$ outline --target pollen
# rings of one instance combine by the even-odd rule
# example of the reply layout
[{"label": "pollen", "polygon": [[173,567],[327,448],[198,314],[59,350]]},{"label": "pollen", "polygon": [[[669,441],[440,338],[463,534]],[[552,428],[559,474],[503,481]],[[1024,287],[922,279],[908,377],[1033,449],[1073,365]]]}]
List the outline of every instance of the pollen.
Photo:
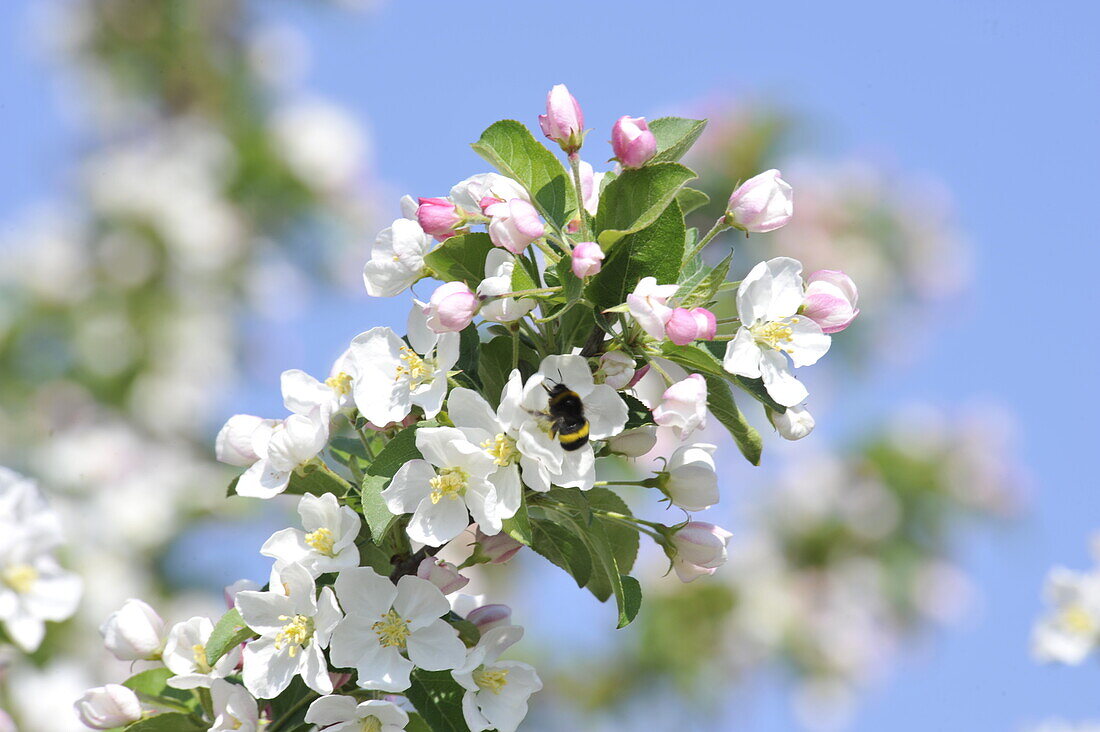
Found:
[{"label": "pollen", "polygon": [[324,383],[339,395],[348,395],[351,391],[352,376],[342,371],[336,375],[328,378]]},{"label": "pollen", "polygon": [[1079,605],[1073,605],[1063,610],[1060,615],[1059,619],[1062,626],[1075,635],[1088,636],[1095,635],[1100,628],[1095,618],[1083,608]]},{"label": "pollen", "polygon": [[305,542],[313,549],[319,553],[330,557],[334,557],[334,538],[332,532],[328,529],[323,527],[304,535]]},{"label": "pollen", "polygon": [[789,349],[783,348],[781,344],[790,342],[793,335],[793,330],[791,326],[781,321],[774,321],[757,326],[752,329],[753,335],[757,343],[766,347],[790,353]]},{"label": "pollen", "polygon": [[495,694],[499,694],[507,682],[508,669],[497,669],[491,670],[482,665],[475,670],[472,675],[473,680],[481,690],[489,691]]},{"label": "pollen", "polygon": [[380,644],[385,647],[405,648],[407,639],[410,633],[408,626],[409,621],[401,617],[392,607],[388,612],[382,615],[381,620],[374,623],[371,627],[378,636]]},{"label": "pollen", "polygon": [[7,567],[0,572],[0,580],[6,585],[19,594],[25,594],[29,592],[39,577],[37,570],[32,566],[25,564],[19,564]]},{"label": "pollen", "polygon": [[506,434],[500,433],[494,437],[481,443],[480,445],[493,460],[496,465],[502,467],[510,465],[515,462],[517,457],[516,442]]},{"label": "pollen", "polygon": [[192,651],[193,661],[197,671],[201,673],[209,673],[211,668],[207,661],[206,647],[202,644],[193,644]]},{"label": "pollen", "polygon": [[287,622],[275,637],[275,650],[280,650],[287,646],[291,647],[288,654],[292,657],[296,656],[300,647],[306,644],[314,633],[314,623],[312,618],[300,614],[293,616],[281,615],[278,619]]},{"label": "pollen", "polygon": [[431,488],[430,497],[432,503],[437,504],[445,498],[455,500],[465,495],[469,476],[468,472],[461,468],[453,467],[443,469],[436,477],[432,478],[429,482]]},{"label": "pollen", "polygon": [[402,362],[396,369],[395,380],[406,377],[410,380],[410,387],[414,388],[432,377],[432,366],[417,353],[407,346],[402,346],[400,358]]}]

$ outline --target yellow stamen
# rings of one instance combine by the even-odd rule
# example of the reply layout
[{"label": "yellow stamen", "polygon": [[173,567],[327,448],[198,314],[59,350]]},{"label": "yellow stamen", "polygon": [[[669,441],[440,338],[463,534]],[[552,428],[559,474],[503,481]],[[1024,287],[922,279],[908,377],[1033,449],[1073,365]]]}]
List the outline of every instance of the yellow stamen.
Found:
[{"label": "yellow stamen", "polygon": [[1096,634],[1098,630],[1097,620],[1080,605],[1072,605],[1061,612],[1059,618],[1061,625],[1075,635],[1090,636]]},{"label": "yellow stamen", "polygon": [[782,347],[781,344],[790,342],[793,335],[793,330],[791,326],[781,321],[775,321],[756,326],[752,329],[753,335],[757,343],[772,349],[781,350],[788,352],[790,351]]},{"label": "yellow stamen", "polygon": [[517,458],[516,441],[505,434],[501,433],[492,438],[482,442],[480,446],[492,457],[495,464],[502,467],[507,466],[515,462]]},{"label": "yellow stamen", "polygon": [[414,388],[432,377],[433,368],[431,364],[407,346],[401,346],[400,360],[404,363],[396,368],[395,380],[408,376],[410,383],[410,387]]},{"label": "yellow stamen", "polygon": [[348,395],[351,391],[351,387],[352,377],[345,372],[340,371],[336,376],[326,379],[325,384],[338,394],[343,395]]},{"label": "yellow stamen", "polygon": [[465,495],[469,476],[468,472],[461,468],[453,467],[443,469],[438,475],[429,481],[431,488],[430,498],[433,504],[437,504],[444,498],[455,500]]},{"label": "yellow stamen", "polygon": [[20,564],[4,568],[0,573],[0,580],[18,594],[25,594],[29,592],[38,578],[38,572],[34,567],[24,564]]},{"label": "yellow stamen", "polygon": [[472,677],[474,681],[480,689],[492,692],[494,694],[499,694],[507,682],[508,669],[501,669],[489,670],[483,664],[473,672]]},{"label": "yellow stamen", "polygon": [[279,620],[288,621],[275,638],[275,649],[280,650],[286,646],[290,646],[289,656],[293,657],[297,655],[298,650],[309,641],[314,632],[314,623],[312,618],[299,614],[294,616],[279,615]]},{"label": "yellow stamen", "polygon": [[382,728],[382,722],[376,717],[370,716],[360,720],[360,732],[381,732]]},{"label": "yellow stamen", "polygon": [[201,673],[208,673],[212,670],[207,661],[207,656],[204,644],[194,644],[192,647],[193,658],[196,669]]},{"label": "yellow stamen", "polygon": [[305,535],[305,541],[311,548],[320,553],[333,558],[335,555],[333,551],[334,543],[334,538],[332,532],[328,529],[323,527]]},{"label": "yellow stamen", "polygon": [[402,618],[392,607],[388,612],[382,615],[382,620],[374,623],[372,628],[376,633],[382,646],[391,647],[405,648],[407,638],[410,632],[408,626],[409,621]]}]

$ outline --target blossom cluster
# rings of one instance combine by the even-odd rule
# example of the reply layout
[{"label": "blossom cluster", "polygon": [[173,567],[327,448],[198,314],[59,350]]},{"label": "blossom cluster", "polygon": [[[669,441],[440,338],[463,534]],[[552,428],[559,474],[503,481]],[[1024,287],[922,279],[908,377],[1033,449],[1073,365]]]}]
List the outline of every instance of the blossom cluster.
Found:
[{"label": "blossom cluster", "polygon": [[[375,726],[400,725],[408,713],[377,695],[400,694],[431,727],[462,722],[471,730],[515,730],[541,683],[533,668],[498,658],[523,632],[486,608],[462,614],[444,597],[465,585],[464,566],[502,563],[527,546],[560,567],[602,601],[615,597],[620,627],[633,621],[641,605],[641,586],[631,574],[643,533],[660,547],[684,583],[715,572],[726,560],[730,531],[691,517],[720,501],[714,444],[697,440],[710,415],[724,426],[749,462],[759,463],[762,439],[737,406],[735,391],[758,401],[781,436],[796,440],[810,433],[814,421],[803,405],[809,394],[792,370],[818,361],[859,312],[857,290],[842,272],[824,271],[803,278],[801,263],[781,255],[760,263],[737,285],[726,282],[733,252],[713,266],[704,250],[728,229],[761,234],[783,226],[793,214],[792,189],[775,169],[755,176],[732,193],[725,214],[702,236],[684,223],[684,209],[705,194],[686,187],[695,173],[677,162],[704,130],[705,121],[621,117],[610,131],[616,169],[599,173],[579,157],[586,133],[580,104],[560,85],[551,90],[539,127],[567,154],[568,168],[519,122],[499,121],[484,132],[473,148],[498,169],[458,182],[446,197],[404,198],[404,216],[380,233],[362,273],[371,296],[397,296],[427,277],[441,282],[426,300],[412,299],[404,336],[385,326],[356,335],[323,379],[292,369],[281,374],[284,418],[234,415],[216,436],[217,459],[243,469],[230,492],[255,499],[298,494],[302,527],[276,532],[260,551],[276,560],[266,589],[237,589],[233,609],[217,623],[195,618],[157,653],[171,672],[168,688],[219,687],[237,673],[236,645],[244,641],[233,698],[314,700],[305,719],[323,727],[373,715]],[[611,485],[651,487],[680,512],[669,524],[636,517]],[[598,461],[663,457],[663,467],[642,480],[597,480]],[[738,317],[719,320],[712,309],[731,292]],[[458,567],[435,555],[473,547]],[[453,700],[451,707],[423,702],[440,694]],[[223,713],[206,708],[208,722]],[[667,455],[657,445],[677,443]]]},{"label": "blossom cluster", "polygon": [[1100,649],[1100,535],[1093,540],[1093,555],[1097,565],[1086,571],[1075,571],[1059,565],[1051,569],[1045,582],[1044,597],[1049,608],[1034,626],[1032,637],[1032,653],[1036,660],[1047,663],[1058,663],[1076,666],[1083,663]]}]

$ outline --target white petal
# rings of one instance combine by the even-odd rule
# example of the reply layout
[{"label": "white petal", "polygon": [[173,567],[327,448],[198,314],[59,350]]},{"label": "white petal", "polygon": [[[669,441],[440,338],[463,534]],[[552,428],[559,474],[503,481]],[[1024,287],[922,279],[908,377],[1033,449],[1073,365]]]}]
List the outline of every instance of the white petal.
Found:
[{"label": "white petal", "polygon": [[322,727],[342,722],[356,719],[356,712],[357,702],[351,697],[340,695],[332,695],[320,698],[312,702],[305,716],[305,721]]},{"label": "white petal", "polygon": [[495,488],[501,518],[505,519],[513,517],[520,507],[522,500],[522,487],[519,472],[515,465],[500,468],[488,478]]},{"label": "white petal", "polygon": [[[394,476],[389,485],[381,494],[390,511],[397,515],[414,512],[420,503],[431,492],[430,481],[436,476],[436,472],[427,461],[415,459],[403,464]],[[417,436],[425,430],[417,430]]]},{"label": "white petal", "polygon": [[315,642],[311,642],[307,647],[300,650],[299,671],[303,680],[309,688],[322,695],[331,693],[334,689],[327,668],[327,664],[322,650]]},{"label": "white petal", "polygon": [[402,656],[395,647],[384,647],[376,643],[367,655],[362,658],[357,666],[359,686],[363,688],[394,692],[402,692],[411,685],[410,674],[415,664]]},{"label": "white petal", "polygon": [[461,431],[452,427],[438,427],[432,428],[426,427],[415,431],[415,441],[417,449],[426,460],[437,467],[444,468],[453,466],[451,445],[456,442],[461,443],[466,443],[465,437]]},{"label": "white petal", "polygon": [[427,356],[436,346],[440,336],[428,327],[427,318],[419,304],[414,302],[407,321],[407,334],[410,346],[419,354]]},{"label": "white petal", "polygon": [[378,574],[374,570],[367,567],[344,570],[337,578],[334,587],[341,606],[349,616],[353,614],[369,617],[372,623],[390,609],[397,595],[397,589],[389,579]]},{"label": "white petal", "polygon": [[621,432],[625,426],[628,416],[628,410],[626,404],[614,389],[605,385],[596,385],[583,399],[585,414],[590,424],[590,439],[605,439]]},{"label": "white petal", "polygon": [[823,333],[819,325],[810,318],[799,316],[795,316],[786,321],[792,330],[792,334],[788,352],[795,367],[808,366],[814,364],[829,350],[831,343],[831,337]]},{"label": "white petal", "polygon": [[766,263],[772,276],[771,295],[770,302],[764,317],[768,320],[778,320],[795,314],[802,303],[804,295],[804,287],[801,274],[803,265],[797,260],[787,257],[778,257],[770,260]]},{"label": "white petal", "polygon": [[247,591],[238,592],[235,599],[235,606],[248,626],[262,635],[274,635],[280,631],[285,623],[280,617],[293,614],[294,604],[290,598],[273,592]]},{"label": "white petal", "polygon": [[394,609],[404,618],[409,621],[410,628],[414,630],[427,626],[449,612],[450,606],[443,594],[434,584],[418,577],[404,576],[397,583],[397,596],[393,604]]},{"label": "white petal", "polygon": [[302,563],[311,555],[313,550],[305,541],[303,532],[296,529],[288,528],[276,532],[264,542],[259,552],[263,555],[274,558],[281,563],[287,564],[292,563]]},{"label": "white petal", "polygon": [[488,480],[471,478],[465,496],[465,500],[473,519],[486,535],[497,535],[502,529],[502,522],[503,518],[494,486]]},{"label": "white petal", "polygon": [[756,343],[751,331],[743,325],[737,332],[735,337],[727,346],[723,361],[723,366],[727,372],[748,378],[759,378],[761,374],[761,364],[762,358],[761,349]]},{"label": "white petal", "polygon": [[752,326],[765,317],[771,304],[772,290],[772,275],[766,262],[761,262],[754,266],[738,287],[737,300],[737,305],[739,317],[744,326]]},{"label": "white petal", "polygon": [[288,649],[276,652],[274,639],[264,637],[251,642],[245,647],[243,656],[244,662],[243,678],[245,686],[253,696],[259,699],[270,699],[275,697],[288,687],[298,669],[298,658],[291,658]]},{"label": "white petal", "polygon": [[455,629],[443,620],[437,620],[427,626],[412,632],[407,639],[407,648],[410,660],[417,666],[432,671],[448,670],[458,667],[466,658],[466,650]]},{"label": "white petal", "polygon": [[261,459],[255,463],[239,477],[236,487],[237,496],[250,497],[265,499],[273,497],[285,491],[289,483],[291,471],[278,469],[267,460]]},{"label": "white petal", "polygon": [[444,498],[434,505],[427,497],[417,507],[407,528],[407,533],[411,539],[432,546],[440,546],[461,534],[469,524],[466,504],[461,500]]},{"label": "white petal", "polygon": [[544,358],[540,365],[539,372],[549,381],[564,384],[584,399],[591,392],[594,385],[594,380],[586,359],[578,355],[567,354],[565,355],[554,355]]},{"label": "white petal", "polygon": [[494,436],[505,431],[488,402],[475,391],[461,387],[453,388],[447,401],[448,405],[448,414],[456,426],[460,428],[475,428],[483,430]]},{"label": "white petal", "polygon": [[772,350],[765,351],[761,350],[761,372],[766,390],[770,396],[783,406],[795,406],[804,401],[808,396],[808,389],[790,372],[786,358],[782,353]]}]

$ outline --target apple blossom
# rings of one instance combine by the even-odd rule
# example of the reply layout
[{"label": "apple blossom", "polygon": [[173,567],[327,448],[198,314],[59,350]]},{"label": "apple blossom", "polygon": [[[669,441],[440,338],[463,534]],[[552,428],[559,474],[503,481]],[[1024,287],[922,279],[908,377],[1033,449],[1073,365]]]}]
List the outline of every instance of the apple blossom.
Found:
[{"label": "apple blossom", "polygon": [[261,726],[257,702],[243,686],[220,679],[214,679],[210,689],[214,718],[213,725],[208,732],[258,732]]},{"label": "apple blossom", "polygon": [[464,282],[454,281],[443,284],[436,288],[423,310],[429,329],[436,333],[458,332],[467,327],[472,321],[480,306],[480,299]]},{"label": "apple blossom", "polygon": [[599,367],[596,373],[596,381],[616,389],[624,389],[635,376],[635,362],[632,357],[621,351],[608,351],[599,358]]},{"label": "apple blossom", "polygon": [[465,648],[456,630],[441,618],[449,612],[450,606],[441,591],[430,582],[413,576],[402,576],[395,585],[369,568],[362,567],[341,572],[335,583],[336,595],[347,614],[333,632],[330,659],[334,666],[357,669],[359,687],[400,693],[410,686],[410,674],[415,666],[431,671],[452,669],[461,664],[465,655]]},{"label": "apple blossom", "polygon": [[435,557],[425,557],[418,567],[416,576],[432,583],[445,595],[458,591],[468,584],[469,579],[459,573],[458,569],[454,564]]},{"label": "apple blossom", "polygon": [[260,459],[241,475],[237,483],[236,491],[241,497],[270,498],[285,491],[289,484],[291,473],[305,463],[313,459],[324,447],[328,439],[328,420],[326,416],[316,413],[312,416],[293,414],[274,427],[265,444],[261,446]]},{"label": "apple blossom", "polygon": [[714,314],[705,308],[696,307],[689,310],[684,308],[675,308],[665,325],[665,331],[668,338],[677,345],[686,345],[696,340],[713,340],[716,334],[717,324]]},{"label": "apple blossom", "polygon": [[769,395],[783,406],[794,406],[804,401],[809,394],[800,381],[791,374],[787,361],[787,355],[795,367],[812,365],[828,351],[831,340],[812,319],[796,314],[803,300],[802,265],[796,260],[784,257],[778,257],[756,265],[739,285],[737,296],[737,306],[741,324],[733,340],[728,344],[723,363],[728,372],[748,378],[761,378]]},{"label": "apple blossom", "polygon": [[700,374],[690,374],[688,377],[669,386],[663,394],[660,402],[653,410],[653,418],[657,425],[671,428],[680,440],[706,424],[707,386],[705,379]]},{"label": "apple blossom", "polygon": [[89,689],[73,704],[81,723],[93,729],[106,730],[124,726],[142,718],[141,704],[135,692],[124,686],[116,684],[108,684],[104,686]]},{"label": "apple blossom", "polygon": [[657,142],[644,117],[635,118],[624,116],[618,119],[612,129],[612,145],[615,156],[624,168],[639,168],[653,158],[657,151]]},{"label": "apple blossom", "polygon": [[596,173],[591,164],[582,160],[578,162],[581,182],[583,205],[587,213],[591,216],[596,216],[598,209],[599,198],[601,191],[601,185],[607,174],[604,172]]},{"label": "apple blossom", "polygon": [[490,536],[485,534],[479,526],[475,535],[476,546],[474,555],[483,558],[487,562],[493,564],[503,564],[513,558],[525,545],[503,532]]},{"label": "apple blossom", "polygon": [[471,732],[494,729],[498,732],[514,732],[526,716],[529,696],[542,689],[542,683],[534,669],[526,663],[498,660],[501,654],[523,636],[523,628],[510,625],[490,629],[484,633],[474,648],[470,649],[463,664],[452,671],[452,676],[466,690],[462,704],[464,718]]},{"label": "apple blossom", "polygon": [[689,522],[672,534],[672,543],[674,551],[673,567],[681,581],[690,582],[701,576],[713,574],[727,559],[726,547],[732,534],[722,528],[706,522]]},{"label": "apple blossom", "polygon": [[241,659],[241,647],[234,647],[217,661],[212,668],[207,662],[206,646],[214,626],[209,618],[197,616],[187,621],[176,624],[170,631],[164,648],[163,657],[164,664],[175,674],[167,680],[168,686],[179,689],[190,689],[200,687],[209,687],[215,679],[221,679],[233,673]]},{"label": "apple blossom", "polygon": [[1080,665],[1100,643],[1100,573],[1077,573],[1061,567],[1055,567],[1048,575],[1044,596],[1053,609],[1034,628],[1032,643],[1033,655],[1040,661]]},{"label": "apple blossom", "polygon": [[813,430],[815,426],[815,420],[809,411],[803,406],[792,406],[786,408],[785,412],[781,413],[768,409],[767,414],[768,418],[779,434],[785,439],[795,441],[808,436]]},{"label": "apple blossom", "polygon": [[318,598],[314,579],[302,565],[291,564],[279,569],[277,583],[272,583],[272,590],[264,592],[242,591],[236,595],[236,607],[245,623],[260,636],[246,644],[243,653],[243,684],[253,696],[260,699],[270,699],[279,695],[290,683],[294,676],[300,675],[307,686],[320,694],[331,694],[332,688],[323,651],[342,616],[331,587],[323,587]]},{"label": "apple blossom", "polygon": [[605,258],[604,253],[597,243],[590,241],[577,243],[573,248],[571,255],[571,267],[575,276],[581,279],[592,276],[599,273],[602,267],[602,262]]},{"label": "apple blossom", "polygon": [[496,627],[511,625],[511,609],[507,605],[499,604],[491,604],[478,606],[465,614],[465,619],[472,623],[483,634]]},{"label": "apple blossom", "polygon": [[[335,361],[326,380],[321,381],[300,370],[294,369],[282,372],[280,381],[284,404],[289,411],[306,416],[316,416],[320,421],[330,420],[338,414],[350,414],[355,408],[352,392],[352,386],[358,373],[357,366],[347,349]],[[263,438],[254,437],[253,441]]]},{"label": "apple blossom", "polygon": [[465,214],[448,198],[434,197],[436,198],[420,198],[418,207],[416,211],[416,220],[424,231],[438,239],[442,240],[454,235],[465,225]]},{"label": "apple blossom", "polygon": [[832,270],[819,270],[808,276],[806,289],[800,313],[811,319],[821,327],[823,333],[832,335],[847,328],[859,313],[858,304],[858,291],[854,282],[844,272]]},{"label": "apple blossom", "polygon": [[314,725],[319,732],[399,732],[405,728],[409,720],[408,714],[394,703],[378,699],[372,699],[360,702],[350,696],[329,695],[317,699],[312,702],[303,720]]},{"label": "apple blossom", "polygon": [[119,660],[154,660],[159,659],[164,648],[166,638],[165,623],[152,607],[143,601],[131,598],[125,601],[121,608],[111,614],[99,629],[107,649]]},{"label": "apple blossom", "polygon": [[713,456],[718,446],[705,443],[695,443],[677,448],[672,454],[660,478],[661,489],[669,498],[673,504],[687,511],[703,511],[719,502],[718,480]]},{"label": "apple blossom", "polygon": [[640,457],[648,453],[657,445],[657,427],[653,425],[643,425],[626,431],[609,439],[607,443],[609,450],[613,453],[633,458]]},{"label": "apple blossom", "polygon": [[725,220],[729,225],[747,232],[763,233],[777,229],[787,224],[793,214],[792,187],[782,179],[778,170],[773,169],[757,175],[744,182],[732,193],[728,202]]},{"label": "apple blossom", "polygon": [[672,309],[667,304],[667,300],[675,295],[680,286],[674,284],[658,285],[655,277],[644,277],[637,284],[633,292],[627,296],[626,301],[630,314],[649,336],[662,341],[666,336],[665,327],[672,315]]},{"label": "apple blossom", "polygon": [[248,467],[258,461],[274,428],[279,424],[279,420],[265,419],[251,415],[238,414],[231,417],[220,430],[215,441],[215,456],[220,462],[239,467]]},{"label": "apple blossom", "polygon": [[514,198],[507,201],[491,203],[484,207],[484,213],[490,217],[488,228],[490,237],[494,245],[505,249],[515,254],[522,254],[530,244],[545,235],[545,227],[536,210],[526,199]]},{"label": "apple blossom", "polygon": [[33,652],[40,645],[45,633],[44,621],[61,621],[75,613],[82,591],[82,580],[76,575],[64,570],[49,552],[56,544],[56,537],[45,533],[25,530],[16,525],[0,533],[0,620],[10,640],[25,652]]},{"label": "apple blossom", "polygon": [[503,202],[515,199],[520,199],[530,203],[530,196],[524,187],[516,181],[496,173],[485,173],[472,176],[452,187],[450,197],[456,205],[466,211],[479,211],[483,209],[483,202],[494,203]]},{"label": "apple blossom", "polygon": [[539,115],[539,124],[546,137],[557,142],[566,153],[574,153],[582,147],[584,135],[584,118],[582,109],[564,84],[556,84],[547,94],[546,115]]},{"label": "apple blossom", "polygon": [[303,495],[298,504],[298,512],[302,521],[303,530],[288,528],[275,532],[263,545],[259,553],[273,558],[281,565],[296,563],[304,567],[313,577],[357,566],[359,562],[359,550],[355,543],[361,524],[360,516],[350,507],[340,504],[336,496],[329,492],[319,496],[310,494]]},{"label": "apple blossom", "polygon": [[364,284],[369,295],[376,297],[391,297],[401,293],[426,274],[424,257],[432,250],[432,237],[425,232],[416,221],[408,219],[397,219],[387,228],[380,232],[363,271]]},{"label": "apple blossom", "polygon": [[480,314],[484,319],[502,323],[509,323],[520,319],[536,307],[537,301],[531,298],[500,298],[499,296],[513,291],[512,280],[516,260],[514,255],[502,249],[492,249],[487,255],[485,265],[485,278],[478,286],[477,294],[482,298],[489,298],[481,307]]}]

